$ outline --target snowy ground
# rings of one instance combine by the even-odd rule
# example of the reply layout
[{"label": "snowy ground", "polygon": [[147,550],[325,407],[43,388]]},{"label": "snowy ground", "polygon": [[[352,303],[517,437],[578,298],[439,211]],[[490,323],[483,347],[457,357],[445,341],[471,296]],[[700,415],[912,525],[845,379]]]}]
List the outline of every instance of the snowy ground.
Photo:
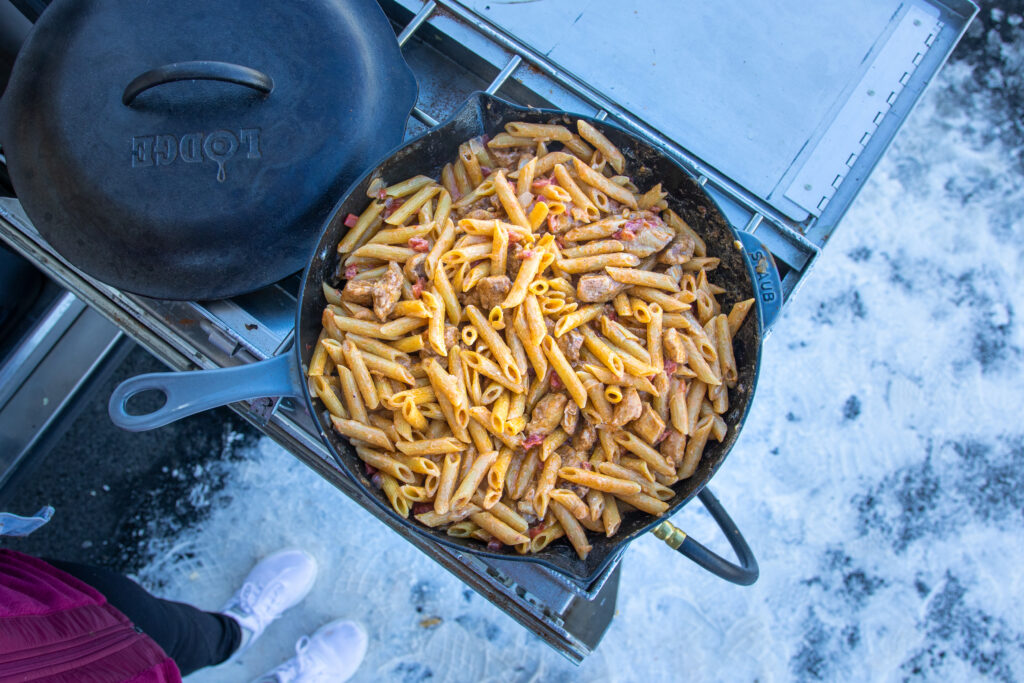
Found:
[{"label": "snowy ground", "polygon": [[[985,20],[1006,30],[972,35],[1008,67],[1002,72],[961,61],[947,67],[897,139],[766,344],[759,392],[742,437],[712,486],[750,541],[761,565],[761,580],[751,588],[734,587],[705,574],[650,538],[635,543],[625,558],[617,615],[600,648],[579,668],[573,667],[266,439],[229,469],[223,489],[210,494],[198,483],[191,501],[211,514],[191,529],[150,539],[151,560],[138,577],[159,594],[216,609],[259,557],[283,546],[304,546],[318,557],[322,572],[311,597],[279,621],[241,662],[194,675],[193,681],[242,681],[288,657],[295,639],[338,615],[362,619],[372,635],[372,646],[357,680],[435,681],[896,680],[1024,679],[1024,552],[1020,544],[1024,507],[1024,438],[1021,371],[1024,337],[1016,306],[1024,297],[1024,190],[1018,146],[1021,111],[985,91],[1021,85],[1020,16],[1006,13]],[[675,522],[701,540],[715,538],[710,519],[694,504]],[[418,624],[434,615],[443,621],[431,629]],[[1005,38],[1017,32],[1015,49]]]}]

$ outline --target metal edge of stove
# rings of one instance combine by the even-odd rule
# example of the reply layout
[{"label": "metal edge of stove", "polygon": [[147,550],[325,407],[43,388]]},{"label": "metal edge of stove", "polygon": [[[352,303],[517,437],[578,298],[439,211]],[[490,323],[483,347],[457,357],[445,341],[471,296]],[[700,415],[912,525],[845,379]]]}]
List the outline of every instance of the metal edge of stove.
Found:
[{"label": "metal edge of stove", "polygon": [[52,302],[41,317],[0,365],[0,490],[4,490],[22,471],[40,443],[52,432],[57,420],[68,411],[91,378],[118,346],[123,336],[119,329],[87,306],[71,292],[65,292]]},{"label": "metal edge of stove", "polygon": [[[376,513],[376,503],[364,496],[339,470],[313,430],[305,410],[282,400],[282,407],[269,417],[260,411],[256,401],[233,403],[229,407],[255,426],[409,542],[575,664],[580,662],[597,646],[612,618],[618,586],[618,562],[612,562],[607,570],[593,585],[583,588],[552,572],[528,571],[518,583],[501,566],[493,566],[476,557],[458,553],[413,534],[408,536],[396,521]],[[248,362],[247,354],[257,359],[270,356],[249,343],[240,355],[238,345],[224,344],[225,333],[204,324],[205,306],[194,302],[159,301],[124,293],[88,277],[62,259],[40,237],[15,199],[0,198],[0,238],[88,304],[174,370],[210,369]],[[181,327],[176,333],[165,324],[170,321]]]},{"label": "metal edge of stove", "polygon": [[[936,10],[935,16],[922,14],[912,1],[903,3],[892,25],[893,33],[907,27],[908,22],[920,27],[926,36],[917,47],[918,52],[910,61],[901,77],[891,84],[891,93],[872,122],[865,125],[863,136],[858,144],[853,146],[856,158],[818,217],[810,219],[802,230],[815,244],[824,245],[841,221],[909,115],[945,63],[979,11],[979,6],[972,0],[920,0],[921,4]],[[870,56],[875,61],[893,60],[893,42],[880,43]]]}]

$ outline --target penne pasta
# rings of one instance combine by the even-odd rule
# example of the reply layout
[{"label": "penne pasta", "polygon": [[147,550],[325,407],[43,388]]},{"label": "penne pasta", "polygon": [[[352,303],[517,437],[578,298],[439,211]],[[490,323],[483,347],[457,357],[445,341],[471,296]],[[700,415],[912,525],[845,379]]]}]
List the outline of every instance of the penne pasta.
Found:
[{"label": "penne pasta", "polygon": [[[593,124],[580,120],[569,126],[515,120],[491,139],[476,137],[464,142],[435,178],[424,175],[370,182],[366,207],[338,242],[336,274],[320,283],[326,305],[305,376],[320,418],[329,419],[335,432],[350,440],[394,511],[455,537],[513,547],[518,554],[540,552],[564,536],[582,559],[592,550],[587,534],[616,535],[624,514],[664,514],[677,495],[673,484],[696,474],[709,441],[727,438],[730,394],[740,375],[732,340],[755,304],[752,298],[724,310],[718,299],[726,290],[709,277],[721,263],[698,232],[668,207],[677,205],[666,184],[627,176],[625,155]],[[651,250],[635,226],[660,220],[685,243],[670,260]]]}]

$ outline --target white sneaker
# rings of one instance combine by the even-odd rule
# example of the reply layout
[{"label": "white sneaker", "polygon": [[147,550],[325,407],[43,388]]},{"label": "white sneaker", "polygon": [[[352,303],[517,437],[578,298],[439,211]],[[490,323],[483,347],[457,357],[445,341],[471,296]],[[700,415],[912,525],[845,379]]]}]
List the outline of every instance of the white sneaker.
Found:
[{"label": "white sneaker", "polygon": [[310,637],[303,637],[296,643],[296,656],[264,675],[259,680],[276,680],[282,683],[342,683],[353,676],[366,655],[368,637],[363,627],[356,622],[340,619],[322,626]]},{"label": "white sneaker", "polygon": [[221,611],[237,620],[243,631],[243,641],[234,656],[241,654],[260,636],[268,625],[285,611],[300,602],[311,590],[317,574],[316,558],[299,548],[279,551],[264,558],[251,570],[242,586],[223,607]]}]

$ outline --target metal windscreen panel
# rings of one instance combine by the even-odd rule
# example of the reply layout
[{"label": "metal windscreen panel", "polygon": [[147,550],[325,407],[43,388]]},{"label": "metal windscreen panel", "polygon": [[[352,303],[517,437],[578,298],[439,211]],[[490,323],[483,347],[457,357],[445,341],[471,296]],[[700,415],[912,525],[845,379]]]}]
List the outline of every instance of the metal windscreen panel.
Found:
[{"label": "metal windscreen panel", "polygon": [[[870,85],[882,101],[897,94],[915,68],[914,55],[928,50],[928,40],[940,27],[938,10],[923,0],[863,0],[854,3],[807,0],[773,3],[733,0],[711,3],[680,3],[669,0],[652,0],[643,3],[567,2],[498,3],[485,0],[463,0],[473,10],[529,44],[557,64],[606,94],[705,162],[796,222],[820,214],[843,177],[842,168],[861,147],[877,113],[888,107],[863,112],[874,103],[868,102],[853,112],[843,107],[862,85]],[[866,126],[850,140],[827,135],[832,126],[860,125],[866,115]],[[885,50],[890,41],[902,49]],[[861,83],[869,73],[871,84]]]}]

